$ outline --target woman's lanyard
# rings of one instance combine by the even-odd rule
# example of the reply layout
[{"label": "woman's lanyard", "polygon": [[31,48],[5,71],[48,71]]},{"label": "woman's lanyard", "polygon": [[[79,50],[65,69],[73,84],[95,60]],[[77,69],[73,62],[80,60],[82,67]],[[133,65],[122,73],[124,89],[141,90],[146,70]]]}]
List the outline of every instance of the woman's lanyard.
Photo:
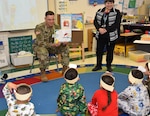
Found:
[{"label": "woman's lanyard", "polygon": [[[108,18],[108,13],[104,13],[103,20],[104,20],[104,24],[101,26],[104,28],[106,28],[106,22]],[[110,46],[110,41],[109,39],[108,46]]]},{"label": "woman's lanyard", "polygon": [[101,26],[105,28],[106,27],[106,23],[108,16],[108,14],[104,13],[103,20],[104,20],[104,24]]}]

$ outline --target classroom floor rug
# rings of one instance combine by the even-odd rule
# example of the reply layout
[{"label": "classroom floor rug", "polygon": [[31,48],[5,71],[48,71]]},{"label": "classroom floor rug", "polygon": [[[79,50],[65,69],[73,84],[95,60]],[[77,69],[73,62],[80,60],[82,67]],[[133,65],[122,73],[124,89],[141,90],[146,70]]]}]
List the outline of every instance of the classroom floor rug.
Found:
[{"label": "classroom floor rug", "polygon": [[[45,83],[41,82],[40,78],[40,74],[36,74],[28,75],[22,77],[18,77],[14,79],[7,80],[7,82],[13,82],[17,84],[20,83],[26,83],[31,85],[33,89],[33,93],[31,101],[35,105],[35,109],[36,113],[41,114],[49,114],[53,115],[56,114],[57,105],[56,102],[61,84],[63,84],[65,81],[62,76],[61,72],[62,71],[58,72],[55,70],[49,70],[51,71],[47,71],[47,76],[49,80],[49,81]],[[101,71],[93,72],[91,71],[94,66],[94,64],[87,64],[85,65],[78,65],[78,67],[77,69],[79,73],[80,78],[79,83],[84,87],[86,96],[86,101],[89,102],[90,102],[91,99],[94,92],[98,89],[99,89],[99,81],[100,77],[106,70],[105,64],[104,66],[103,66]],[[114,75],[116,79],[115,84],[115,88],[119,94],[122,90],[123,90],[129,85],[127,76],[131,68],[135,68],[134,66],[118,65],[114,65],[112,66],[113,70],[113,75]],[[3,84],[1,84],[0,87],[0,116],[4,116],[7,111],[7,107],[6,102],[3,96],[2,92]]]}]

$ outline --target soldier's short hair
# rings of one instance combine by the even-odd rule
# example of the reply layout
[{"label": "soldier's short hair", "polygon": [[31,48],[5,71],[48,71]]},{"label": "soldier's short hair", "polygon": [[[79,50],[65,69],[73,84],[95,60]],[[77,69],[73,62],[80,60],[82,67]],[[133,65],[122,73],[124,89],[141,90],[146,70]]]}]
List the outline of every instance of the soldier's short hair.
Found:
[{"label": "soldier's short hair", "polygon": [[54,15],[54,12],[52,11],[47,11],[45,14],[45,16],[50,15]]}]

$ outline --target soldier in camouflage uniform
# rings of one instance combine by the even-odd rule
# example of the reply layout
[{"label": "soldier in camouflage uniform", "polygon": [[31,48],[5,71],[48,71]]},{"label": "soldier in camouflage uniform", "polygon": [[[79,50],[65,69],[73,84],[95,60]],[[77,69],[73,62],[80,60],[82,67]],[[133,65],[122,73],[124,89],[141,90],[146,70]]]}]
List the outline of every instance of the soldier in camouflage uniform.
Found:
[{"label": "soldier in camouflage uniform", "polygon": [[54,43],[54,37],[53,39],[55,29],[60,29],[60,27],[54,23],[54,12],[50,11],[47,11],[45,14],[45,22],[42,23],[36,26],[35,30],[36,38],[35,42],[33,46],[33,49],[37,56],[39,60],[41,73],[41,80],[44,81],[48,81],[48,80],[45,73],[46,68],[49,66],[49,53],[56,54],[61,54],[61,58],[62,58],[61,62],[63,67],[62,72],[63,73],[68,68],[69,62],[69,48],[66,42],[62,43],[58,42],[59,43]]}]

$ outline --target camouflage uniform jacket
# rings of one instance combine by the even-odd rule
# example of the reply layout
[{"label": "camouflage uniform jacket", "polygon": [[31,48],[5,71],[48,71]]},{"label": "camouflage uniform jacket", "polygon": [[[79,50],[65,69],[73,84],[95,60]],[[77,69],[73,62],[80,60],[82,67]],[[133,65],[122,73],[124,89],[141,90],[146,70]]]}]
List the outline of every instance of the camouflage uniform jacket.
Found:
[{"label": "camouflage uniform jacket", "polygon": [[81,84],[76,83],[74,84],[65,83],[61,86],[59,94],[57,101],[58,108],[60,112],[64,115],[69,116],[77,116],[75,115],[80,114],[84,115],[86,111],[87,106],[86,105],[86,101],[84,89]]},{"label": "camouflage uniform jacket", "polygon": [[36,26],[35,30],[35,34],[37,32],[39,32],[39,34],[36,34],[36,39],[34,45],[35,46],[41,47],[50,48],[52,43],[54,43],[54,38],[52,37],[55,31],[55,29],[60,29],[60,27],[58,25],[54,24],[54,26],[50,28],[46,26],[45,22],[43,23],[42,23]]}]

